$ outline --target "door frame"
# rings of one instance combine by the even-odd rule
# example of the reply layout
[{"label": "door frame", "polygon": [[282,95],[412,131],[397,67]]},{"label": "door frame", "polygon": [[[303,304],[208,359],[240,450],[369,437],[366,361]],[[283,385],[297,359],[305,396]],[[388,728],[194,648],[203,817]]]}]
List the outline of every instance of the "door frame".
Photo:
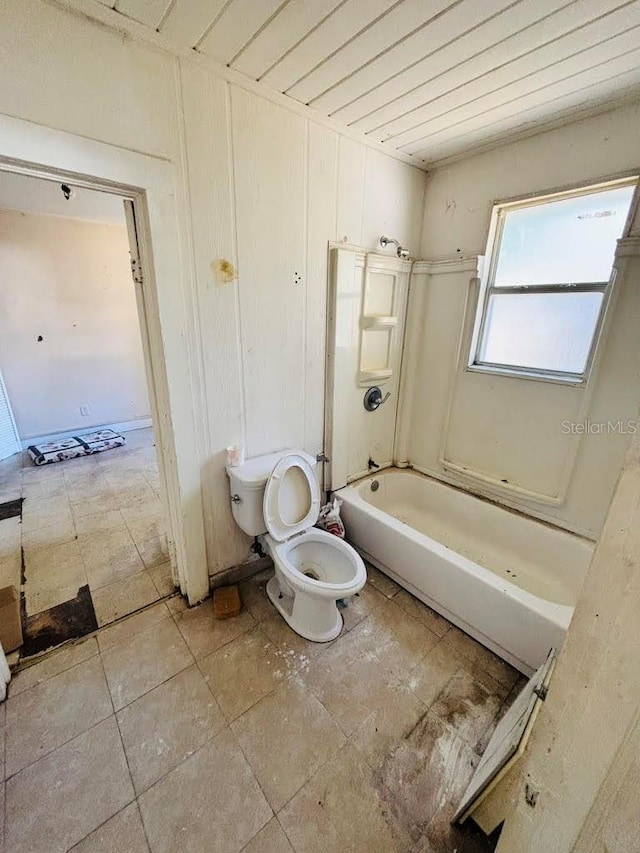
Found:
[{"label": "door frame", "polygon": [[172,570],[182,592],[192,605],[209,595],[209,583],[205,544],[198,434],[194,413],[201,409],[194,398],[200,390],[191,369],[187,340],[189,327],[185,299],[187,271],[181,262],[176,191],[180,185],[176,167],[172,162],[9,117],[0,115],[0,171],[7,171],[109,193],[131,200],[135,211],[137,240],[143,272],[142,282],[136,285],[139,314],[160,471],[166,498]]},{"label": "door frame", "polygon": [[[17,447],[16,453],[22,450],[21,442],[11,404],[2,373],[0,368],[0,406],[3,400],[6,405],[6,409],[9,424],[12,430]],[[6,454],[2,450],[2,438],[0,435],[0,462],[13,455],[13,452]]]}]

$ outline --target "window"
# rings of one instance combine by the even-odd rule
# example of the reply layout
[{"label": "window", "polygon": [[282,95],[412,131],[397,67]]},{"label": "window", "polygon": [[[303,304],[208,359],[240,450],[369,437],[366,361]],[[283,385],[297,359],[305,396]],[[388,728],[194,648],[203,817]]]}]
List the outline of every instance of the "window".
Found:
[{"label": "window", "polygon": [[522,202],[501,204],[494,207],[488,252],[488,272],[480,300],[469,365],[471,369],[536,377],[576,383],[583,381],[588,370],[611,285],[611,274],[617,240],[623,235],[637,180],[633,178]]}]

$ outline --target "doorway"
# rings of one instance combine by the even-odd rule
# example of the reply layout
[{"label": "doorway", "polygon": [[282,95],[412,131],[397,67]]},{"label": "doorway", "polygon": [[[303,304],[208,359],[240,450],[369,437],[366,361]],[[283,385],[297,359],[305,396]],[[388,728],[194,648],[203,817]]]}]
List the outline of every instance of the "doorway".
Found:
[{"label": "doorway", "polygon": [[202,422],[195,414],[206,406],[201,379],[192,354],[198,340],[193,341],[193,300],[192,271],[184,250],[190,245],[186,229],[187,211],[182,178],[178,167],[171,161],[4,115],[0,117],[0,169],[101,190],[132,200],[135,214],[135,225],[143,275],[144,319],[153,392],[151,398],[161,474],[166,484],[167,522],[170,533],[170,555],[182,593],[192,605],[209,595],[209,586],[202,490],[202,472],[207,463],[202,454]]},{"label": "doorway", "polygon": [[0,169],[0,271],[3,280],[0,361],[2,373],[2,460],[0,464],[0,587],[12,586],[19,592],[24,642],[22,656],[27,657],[96,630],[173,593],[178,584],[172,528],[168,521],[167,485],[163,453],[158,452],[153,430],[157,422],[157,399],[151,357],[135,196],[67,178],[33,175]]}]

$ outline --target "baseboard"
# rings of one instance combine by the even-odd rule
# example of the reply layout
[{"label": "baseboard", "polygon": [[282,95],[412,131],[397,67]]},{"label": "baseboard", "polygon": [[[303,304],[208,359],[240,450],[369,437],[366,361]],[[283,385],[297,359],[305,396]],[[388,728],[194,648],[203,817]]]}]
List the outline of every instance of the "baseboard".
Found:
[{"label": "baseboard", "polygon": [[116,432],[123,432],[152,427],[152,419],[150,418],[141,418],[129,421],[78,427],[72,430],[43,435],[32,436],[27,438],[20,439],[22,448],[26,449],[31,445],[62,440],[88,432],[96,431],[102,429],[110,429]]},{"label": "baseboard", "polygon": [[222,571],[210,577],[210,588],[213,590],[220,587],[237,584],[265,570],[274,567],[270,556],[252,558],[238,565]]}]

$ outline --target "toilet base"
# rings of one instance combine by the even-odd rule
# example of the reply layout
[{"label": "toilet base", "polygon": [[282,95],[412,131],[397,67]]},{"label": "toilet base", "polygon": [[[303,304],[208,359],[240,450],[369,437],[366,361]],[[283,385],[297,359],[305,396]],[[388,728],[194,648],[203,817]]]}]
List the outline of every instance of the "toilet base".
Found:
[{"label": "toilet base", "polygon": [[323,599],[300,592],[296,593],[294,597],[284,594],[281,590],[277,575],[268,580],[266,589],[269,599],[284,619],[295,632],[304,638],[316,642],[329,642],[337,637],[342,630],[343,620],[334,599]]}]

